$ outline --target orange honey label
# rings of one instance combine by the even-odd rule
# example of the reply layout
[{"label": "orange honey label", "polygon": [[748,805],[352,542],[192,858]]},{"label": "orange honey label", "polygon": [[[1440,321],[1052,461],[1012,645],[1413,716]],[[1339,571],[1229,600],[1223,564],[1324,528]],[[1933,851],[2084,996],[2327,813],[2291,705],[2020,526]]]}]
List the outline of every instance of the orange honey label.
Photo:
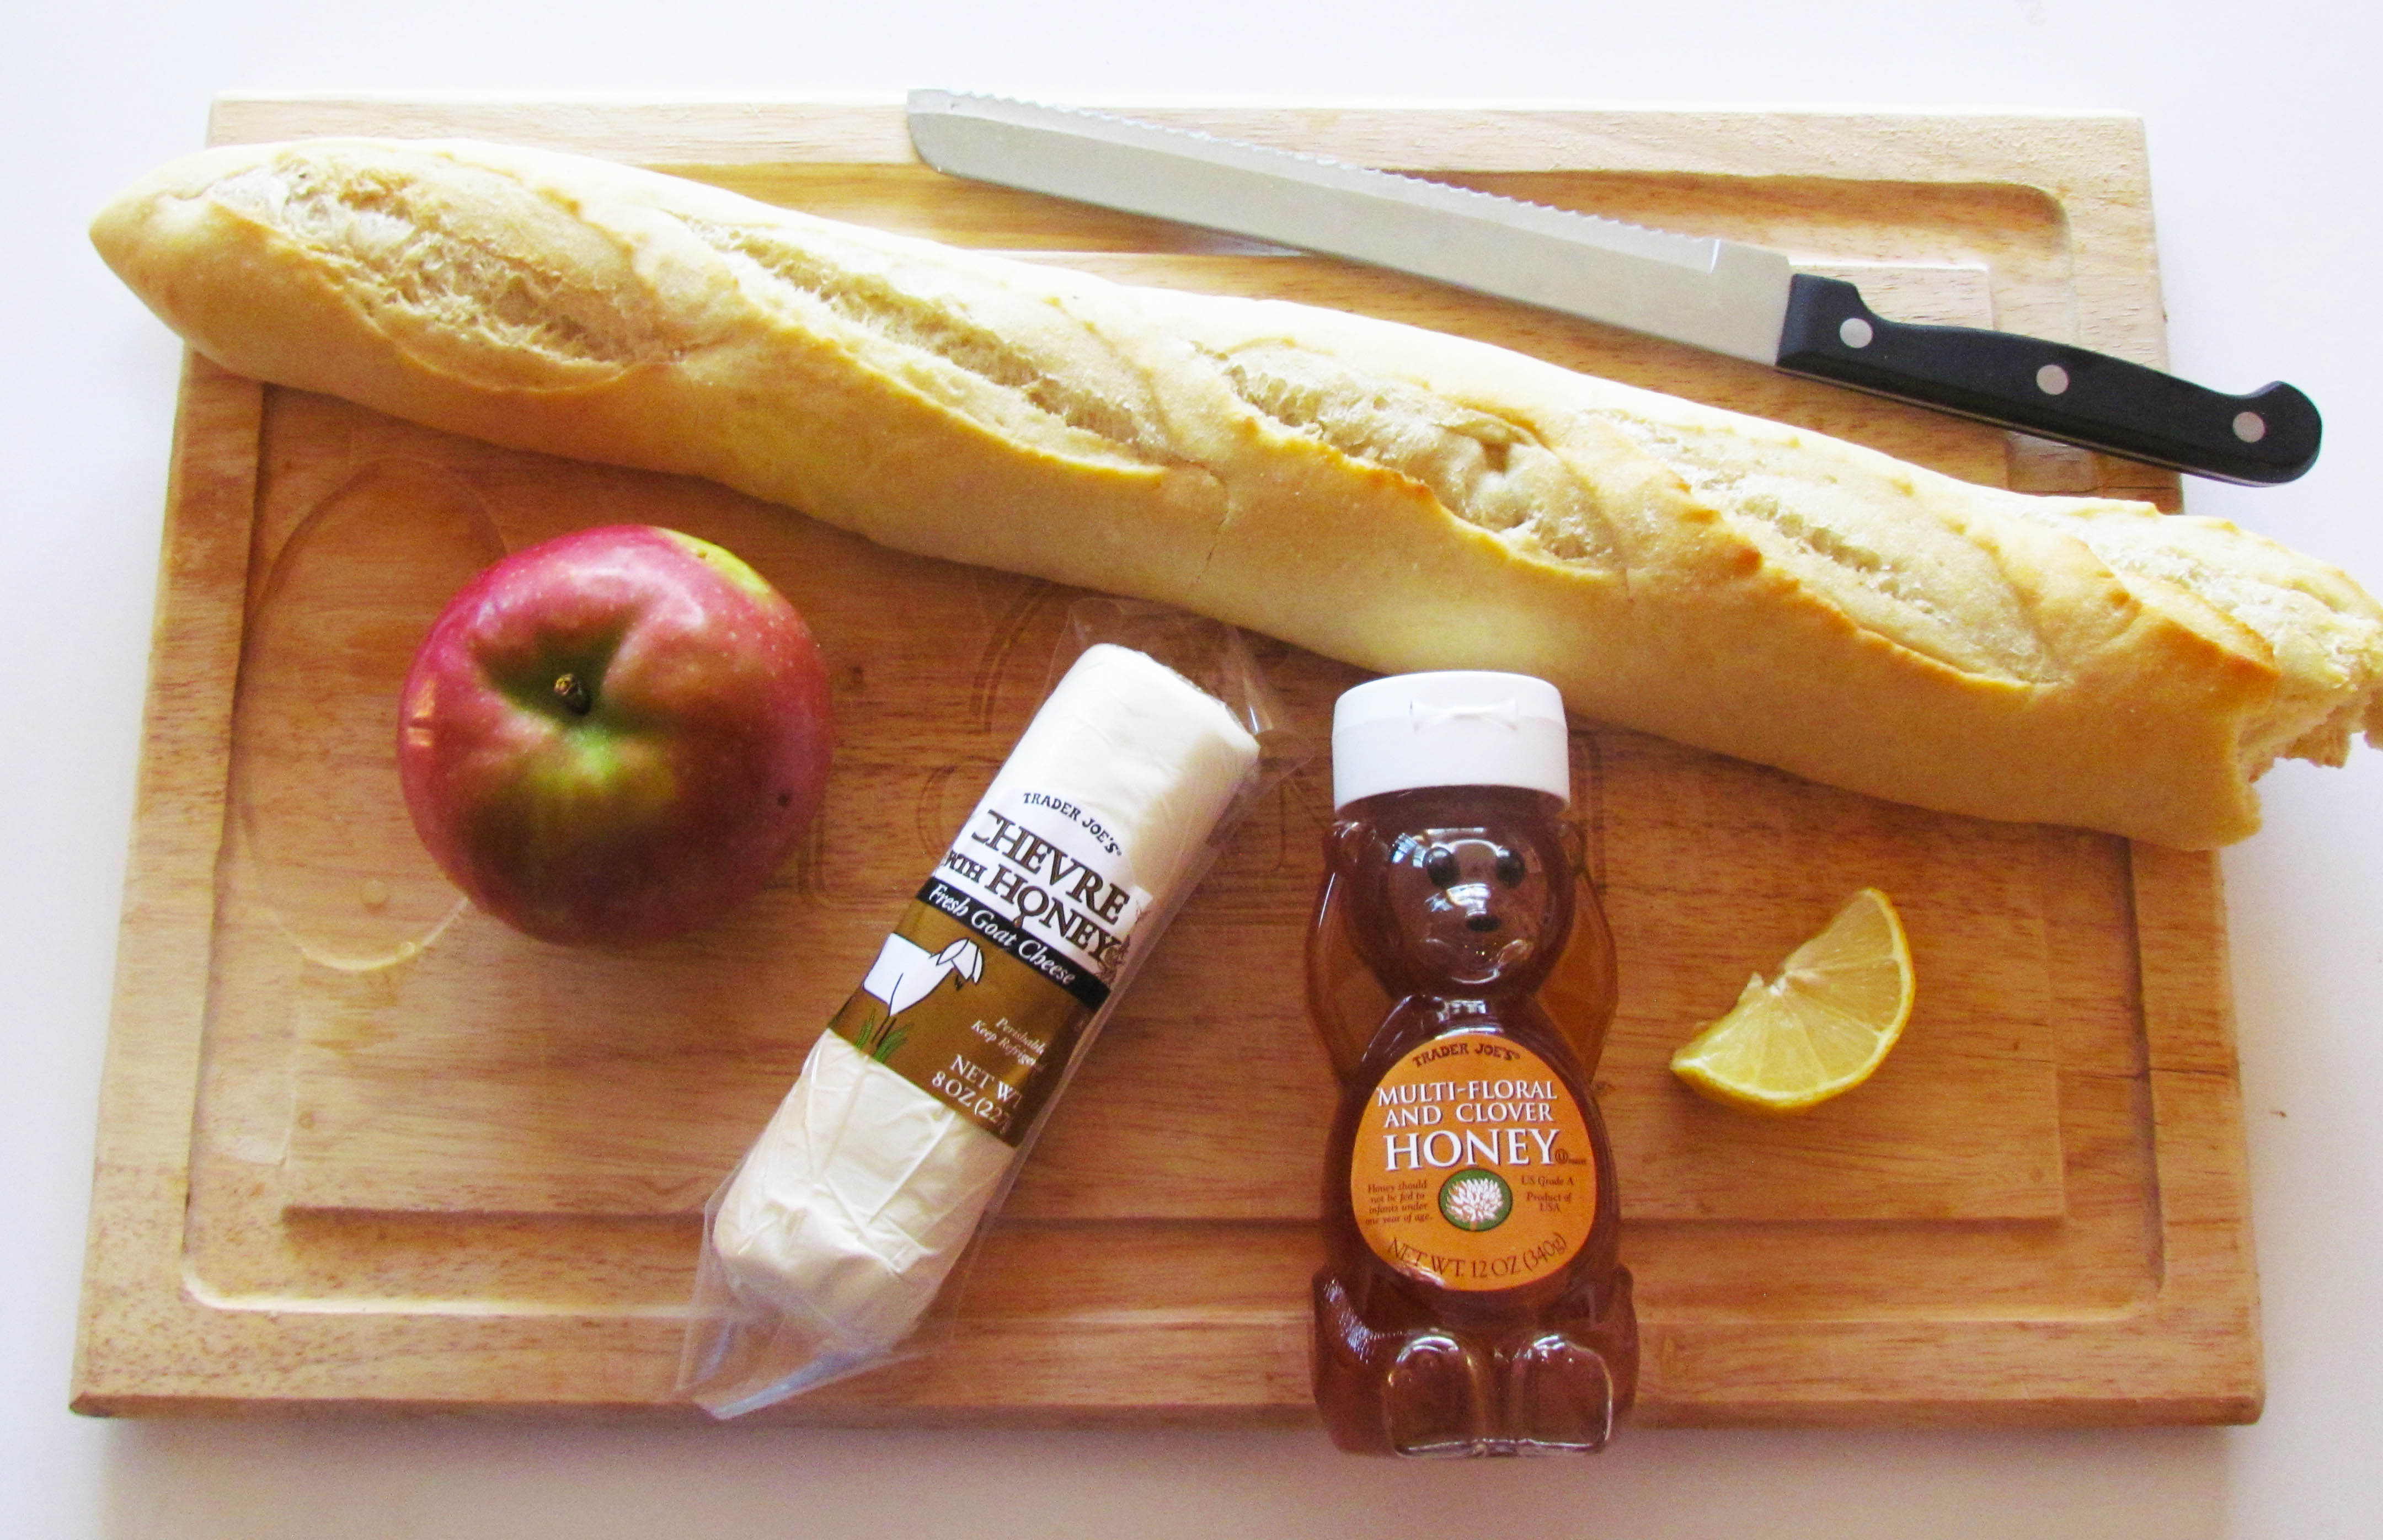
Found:
[{"label": "orange honey label", "polygon": [[1361,1116],[1350,1171],[1350,1197],[1359,1230],[1377,1255],[1403,1273],[1444,1287],[1475,1292],[1513,1287],[1548,1276],[1566,1265],[1587,1239],[1597,1208],[1597,1172],[1585,1115],[1563,1083],[1540,1056],[1502,1035],[1463,1030],[1427,1041],[1404,1055],[1375,1086]]}]

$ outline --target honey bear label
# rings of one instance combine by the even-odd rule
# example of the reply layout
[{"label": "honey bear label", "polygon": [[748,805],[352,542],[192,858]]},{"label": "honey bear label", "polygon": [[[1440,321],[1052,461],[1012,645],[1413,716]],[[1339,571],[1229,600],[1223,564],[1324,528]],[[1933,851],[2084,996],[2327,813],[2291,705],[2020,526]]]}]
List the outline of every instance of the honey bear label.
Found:
[{"label": "honey bear label", "polygon": [[1518,1287],[1558,1273],[1585,1243],[1597,1211],[1597,1172],[1586,1115],[1559,1076],[1532,1050],[1494,1032],[1464,1031],[1439,1036],[1407,1053],[1376,1083],[1361,1115],[1351,1167],[1350,1196],[1358,1229],[1376,1254],[1401,1272],[1443,1287],[1480,1292]]}]

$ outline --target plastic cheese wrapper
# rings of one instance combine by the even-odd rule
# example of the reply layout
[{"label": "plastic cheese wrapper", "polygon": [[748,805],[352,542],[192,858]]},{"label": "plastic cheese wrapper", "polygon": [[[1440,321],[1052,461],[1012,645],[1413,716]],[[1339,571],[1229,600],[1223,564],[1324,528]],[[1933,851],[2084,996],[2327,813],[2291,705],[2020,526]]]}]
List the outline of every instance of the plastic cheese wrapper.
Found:
[{"label": "plastic cheese wrapper", "polygon": [[[1093,600],[1076,606],[1076,635],[1121,635],[1151,646],[1090,645],[1067,670],[809,1056],[777,1113],[710,1205],[680,1388],[718,1416],[736,1416],[918,1349],[934,1336],[918,1328],[1012,1177],[1067,1078],[1242,807],[1302,757],[1235,632],[1154,607]],[[1197,684],[1150,654],[1165,654],[1201,679]]]}]

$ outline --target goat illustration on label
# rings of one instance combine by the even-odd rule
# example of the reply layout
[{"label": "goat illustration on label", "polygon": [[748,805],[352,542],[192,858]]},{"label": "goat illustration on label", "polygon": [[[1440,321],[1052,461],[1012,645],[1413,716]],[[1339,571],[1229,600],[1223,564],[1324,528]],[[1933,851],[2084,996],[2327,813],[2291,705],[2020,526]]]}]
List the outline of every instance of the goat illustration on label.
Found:
[{"label": "goat illustration on label", "polygon": [[906,1033],[895,1029],[895,1018],[921,1002],[950,979],[957,989],[982,979],[983,955],[972,941],[961,937],[933,954],[897,932],[887,936],[877,958],[859,985],[859,992],[881,1004],[883,1015],[861,1028],[856,1044],[866,1055],[883,1063],[901,1043]]}]

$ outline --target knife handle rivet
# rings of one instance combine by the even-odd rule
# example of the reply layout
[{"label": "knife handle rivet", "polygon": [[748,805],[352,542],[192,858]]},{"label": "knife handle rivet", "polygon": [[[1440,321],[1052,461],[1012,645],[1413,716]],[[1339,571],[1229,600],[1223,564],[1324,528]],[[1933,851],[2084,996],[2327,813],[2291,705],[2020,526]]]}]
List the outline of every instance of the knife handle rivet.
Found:
[{"label": "knife handle rivet", "polygon": [[2046,363],[2036,372],[2035,380],[2038,388],[2045,394],[2057,396],[2066,392],[2070,386],[2070,378],[2066,369],[2057,363]]},{"label": "knife handle rivet", "polygon": [[1837,331],[1841,340],[1848,348],[1860,349],[1869,346],[1874,339],[1874,328],[1867,319],[1858,316],[1846,318],[1841,324]]},{"label": "knife handle rivet", "polygon": [[2237,413],[2232,422],[2232,430],[2238,438],[2246,443],[2256,443],[2265,437],[2267,425],[2261,415],[2253,412],[2246,411]]}]

